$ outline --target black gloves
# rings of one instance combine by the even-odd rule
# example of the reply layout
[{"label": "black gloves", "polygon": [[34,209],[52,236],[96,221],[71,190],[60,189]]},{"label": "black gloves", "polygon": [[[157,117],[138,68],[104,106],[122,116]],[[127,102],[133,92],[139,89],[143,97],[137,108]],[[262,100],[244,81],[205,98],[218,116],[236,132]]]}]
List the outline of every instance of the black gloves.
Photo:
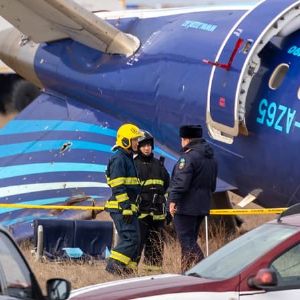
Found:
[{"label": "black gloves", "polygon": [[124,223],[127,224],[131,224],[133,220],[133,212],[130,210],[124,210],[122,211],[123,219]]}]

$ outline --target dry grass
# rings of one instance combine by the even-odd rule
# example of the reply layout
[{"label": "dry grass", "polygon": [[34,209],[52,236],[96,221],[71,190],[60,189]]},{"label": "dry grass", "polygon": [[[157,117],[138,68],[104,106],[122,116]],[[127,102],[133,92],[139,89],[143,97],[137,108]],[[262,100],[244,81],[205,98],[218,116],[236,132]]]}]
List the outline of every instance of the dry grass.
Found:
[{"label": "dry grass", "polygon": [[105,271],[105,261],[94,261],[89,263],[81,262],[82,261],[74,262],[47,262],[49,261],[40,262],[36,261],[34,256],[32,256],[28,248],[24,249],[24,253],[36,276],[42,288],[45,288],[45,283],[47,279],[55,277],[68,279],[72,284],[72,288],[77,288],[103,282],[118,279]]},{"label": "dry grass", "polygon": [[[22,246],[21,248],[35,273],[38,280],[43,288],[44,288],[46,280],[53,277],[59,277],[68,279],[72,284],[72,288],[77,288],[90,285],[108,281],[120,279],[120,277],[114,276],[105,271],[105,261],[80,262],[51,262],[45,261],[39,263],[31,253],[32,246],[27,244]],[[178,243],[171,234],[167,234],[165,240],[165,247],[163,267],[161,271],[151,272],[145,270],[145,266],[141,263],[138,269],[136,276],[150,275],[164,273],[180,273],[180,248]],[[230,236],[226,235],[224,227],[220,225],[214,227],[214,235],[209,237],[209,255],[225,244],[239,235],[239,233]],[[261,224],[271,219],[274,219],[275,215],[261,216],[242,216],[245,222],[243,226],[246,231],[256,227]],[[204,229],[202,229],[199,242],[204,253],[206,248],[204,234]],[[256,204],[251,204],[250,207],[255,208]],[[103,215],[101,218],[107,219],[107,216]],[[209,224],[210,228],[213,225]],[[237,197],[233,195],[232,197]]]}]

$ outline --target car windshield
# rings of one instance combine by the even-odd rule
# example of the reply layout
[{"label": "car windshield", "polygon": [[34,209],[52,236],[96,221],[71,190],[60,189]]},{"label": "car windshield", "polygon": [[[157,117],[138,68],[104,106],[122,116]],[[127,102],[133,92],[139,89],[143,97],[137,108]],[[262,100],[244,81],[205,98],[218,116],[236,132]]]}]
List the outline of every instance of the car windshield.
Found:
[{"label": "car windshield", "polygon": [[229,278],[237,274],[247,266],[278,244],[292,235],[299,230],[297,227],[277,224],[265,224],[232,241],[212,254],[188,271],[187,270],[186,275],[199,276],[204,278],[219,279],[224,279]]}]

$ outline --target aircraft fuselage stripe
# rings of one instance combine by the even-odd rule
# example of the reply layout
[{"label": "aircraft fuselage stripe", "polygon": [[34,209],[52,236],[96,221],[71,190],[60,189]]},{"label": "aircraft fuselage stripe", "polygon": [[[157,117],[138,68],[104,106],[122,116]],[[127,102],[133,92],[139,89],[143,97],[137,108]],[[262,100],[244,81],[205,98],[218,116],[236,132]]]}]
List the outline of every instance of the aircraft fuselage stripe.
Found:
[{"label": "aircraft fuselage stripe", "polygon": [[[98,195],[97,198],[103,198],[107,199],[111,194],[111,190],[106,187],[91,186],[93,187],[68,188],[64,189],[54,189],[43,191],[35,191],[27,193],[21,195],[17,194],[16,195],[8,196],[4,198],[0,198],[0,202],[7,203],[5,204],[13,203],[17,203],[37,200],[40,199],[47,199],[59,197],[65,197],[65,199],[72,197],[74,195]],[[57,180],[56,183],[73,182],[78,182],[77,178],[76,180]],[[20,185],[20,182],[8,185],[8,187]],[[36,182],[26,183],[21,183],[23,185],[28,184],[26,185],[36,184]],[[53,182],[49,180],[48,182],[38,183],[41,184],[45,183],[49,184]],[[86,182],[96,182],[89,180],[79,180]],[[104,183],[107,181],[103,180],[96,181]]]},{"label": "aircraft fuselage stripe", "polygon": [[35,141],[22,143],[10,144],[0,146],[0,158],[3,157],[27,153],[43,151],[51,151],[62,152],[70,150],[68,149],[73,149],[92,150],[110,153],[111,151],[111,145],[107,145],[99,143],[71,140],[58,140],[50,141],[44,140],[40,142]]},{"label": "aircraft fuselage stripe", "polygon": [[98,182],[82,182],[78,181],[80,182],[58,182],[44,183],[40,184],[40,183],[31,184],[19,185],[4,187],[0,188],[0,197],[7,197],[15,195],[32,193],[37,192],[43,191],[58,190],[62,190],[76,188],[108,188],[107,184],[106,183]]},{"label": "aircraft fuselage stripe", "polygon": [[0,132],[0,135],[17,134],[36,132],[62,131],[71,131],[86,132],[109,136],[114,137],[116,136],[116,130],[111,129],[92,124],[88,123],[72,121],[58,120],[13,120],[6,125]]},{"label": "aircraft fuselage stripe", "polygon": [[4,167],[0,168],[0,179],[10,178],[13,177],[26,175],[27,176],[33,174],[44,174],[56,172],[105,172],[106,168],[106,165],[95,164],[73,163],[40,163],[36,164],[27,164],[12,166]]},{"label": "aircraft fuselage stripe", "polygon": [[[111,153],[112,145],[108,145],[94,142],[90,142],[73,140],[52,140],[50,141],[44,140],[39,143],[35,141],[19,143],[0,145],[0,158],[15,155],[43,151],[60,151],[64,144],[70,143],[70,149],[87,150],[93,150],[103,152]],[[173,160],[178,160],[174,156],[157,147],[155,150],[155,152],[169,158]],[[23,125],[26,126],[26,124]]]}]

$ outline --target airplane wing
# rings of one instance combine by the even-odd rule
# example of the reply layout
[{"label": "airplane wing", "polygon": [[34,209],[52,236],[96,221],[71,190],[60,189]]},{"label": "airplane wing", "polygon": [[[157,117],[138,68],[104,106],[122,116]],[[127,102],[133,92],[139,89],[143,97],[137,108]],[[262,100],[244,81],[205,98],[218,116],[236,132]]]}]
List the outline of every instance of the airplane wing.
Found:
[{"label": "airplane wing", "polygon": [[106,53],[130,55],[136,51],[140,44],[137,38],[129,34],[124,33],[71,0],[0,0],[0,14],[25,35],[24,40],[29,39],[37,43],[54,41],[60,39],[69,38]]}]

